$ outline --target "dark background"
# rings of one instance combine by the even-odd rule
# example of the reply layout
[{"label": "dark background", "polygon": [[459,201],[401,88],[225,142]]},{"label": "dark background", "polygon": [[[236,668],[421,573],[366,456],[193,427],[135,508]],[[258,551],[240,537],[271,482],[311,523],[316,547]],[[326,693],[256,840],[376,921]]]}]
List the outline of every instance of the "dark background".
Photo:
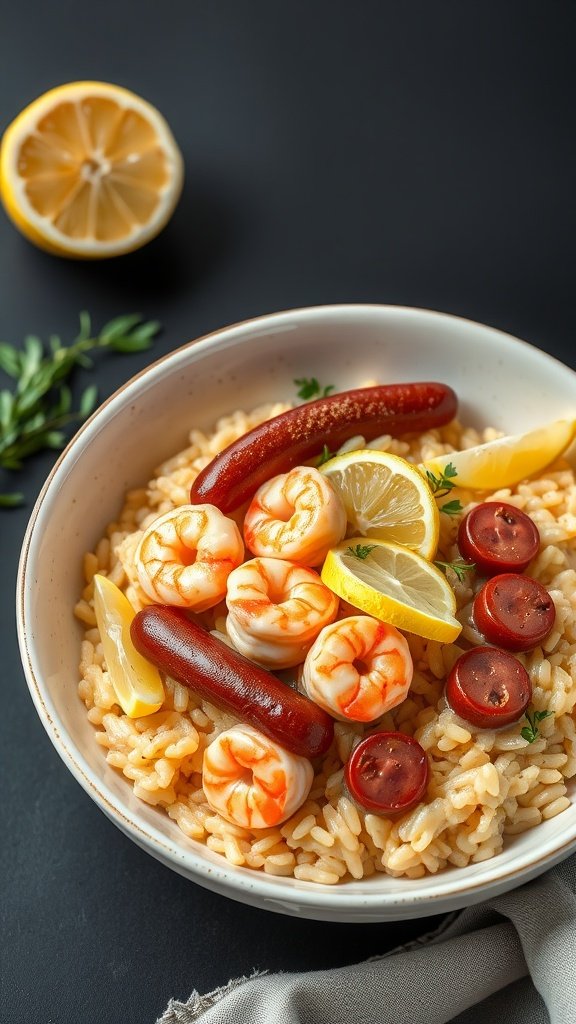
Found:
[{"label": "dark background", "polygon": [[[0,42],[0,122],[3,128],[26,104],[52,85],[83,77],[121,83],[148,98],[166,115],[185,155],[187,179],[181,204],[164,234],[139,253],[99,264],[66,262],[37,251],[0,214],[0,337],[15,342],[28,332],[74,337],[79,309],[88,309],[97,323],[133,309],[161,320],[165,329],[152,350],[155,357],[198,335],[251,315],[306,304],[366,301],[431,307],[482,321],[524,338],[574,367],[575,135],[574,6],[571,2],[319,2],[103,0],[98,4],[15,2],[4,12]],[[65,770],[38,721],[19,665],[13,612],[16,565],[26,520],[53,458],[46,454],[0,486],[26,491],[26,508],[0,512],[1,575],[2,883],[4,985],[2,1019],[11,1024],[152,1023],[171,997],[186,998],[192,989],[208,990],[252,969],[310,969],[339,965],[382,952],[430,927],[438,919],[385,925],[333,925],[277,917],[214,896],[159,865],[115,829]],[[92,375],[104,397],[145,364],[151,355],[103,357]]]}]

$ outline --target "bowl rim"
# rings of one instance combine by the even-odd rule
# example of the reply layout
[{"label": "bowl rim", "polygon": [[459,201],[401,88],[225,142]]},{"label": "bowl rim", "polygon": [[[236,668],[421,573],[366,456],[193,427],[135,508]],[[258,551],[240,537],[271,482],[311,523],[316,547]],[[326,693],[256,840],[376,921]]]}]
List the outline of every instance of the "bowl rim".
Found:
[{"label": "bowl rim", "polygon": [[[528,850],[518,857],[518,863],[506,870],[498,870],[497,856],[475,866],[490,876],[468,882],[465,869],[447,875],[442,872],[434,877],[435,891],[417,892],[420,879],[412,880],[405,893],[380,888],[370,891],[371,884],[361,893],[342,887],[323,887],[315,883],[298,881],[297,888],[284,887],[284,879],[232,865],[221,857],[222,866],[202,857],[202,845],[193,841],[189,849],[173,844],[153,826],[143,827],[137,815],[124,806],[93,772],[67,730],[59,726],[57,709],[53,706],[47,686],[36,677],[27,622],[27,575],[34,532],[48,493],[62,469],[109,407],[126,399],[126,393],[139,385],[142,380],[184,358],[190,349],[208,350],[224,339],[250,331],[253,326],[273,326],[288,318],[300,320],[334,318],[355,314],[381,314],[417,320],[432,318],[457,322],[483,334],[489,332],[537,358],[576,378],[576,372],[555,357],[504,331],[458,315],[420,307],[373,303],[340,303],[296,307],[244,319],[201,335],[164,354],[133,375],[110,395],[80,427],[60,454],[44,482],[31,513],[24,536],[17,574],[16,597],[17,632],[21,658],[29,691],[41,721],[54,747],[74,777],[99,807],[122,831],[159,860],[200,884],[236,899],[277,910],[287,903],[313,911],[342,912],[341,920],[350,919],[350,912],[373,912],[373,920],[378,920],[377,911],[382,911],[381,921],[393,910],[419,909],[423,915],[443,912],[435,905],[440,903],[464,906],[481,898],[477,892],[511,888],[526,876],[531,877],[569,854],[576,846],[576,826],[566,840],[552,836],[538,847],[537,857]],[[388,876],[384,874],[378,878],[385,881]]]}]

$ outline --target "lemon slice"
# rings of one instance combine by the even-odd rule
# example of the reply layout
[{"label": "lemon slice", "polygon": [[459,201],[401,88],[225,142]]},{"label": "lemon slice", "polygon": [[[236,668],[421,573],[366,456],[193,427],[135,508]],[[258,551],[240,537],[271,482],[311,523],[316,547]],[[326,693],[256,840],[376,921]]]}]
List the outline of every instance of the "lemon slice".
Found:
[{"label": "lemon slice", "polygon": [[59,255],[86,258],[110,257],[131,251],[145,244],[165,226],[179,198],[184,175],[181,153],[164,118],[151,104],[125,89],[108,83],[84,81],[65,84],[42,95],[18,115],[4,133],[0,155],[0,194],[7,213],[26,237],[42,248]]},{"label": "lemon slice", "polygon": [[416,467],[396,455],[371,449],[354,451],[339,455],[326,462],[319,470],[328,478],[343,499],[351,531],[370,537],[405,545],[427,558],[433,558],[438,544],[439,516],[437,506],[429,487]]},{"label": "lemon slice", "polygon": [[494,490],[511,486],[538,473],[549,465],[568,448],[576,436],[576,419],[563,419],[548,424],[526,433],[506,436],[466,450],[445,455],[424,462],[420,468],[440,477],[450,462],[457,473],[451,478],[456,487],[483,490]]},{"label": "lemon slice", "polygon": [[94,607],[107,668],[118,702],[128,717],[135,718],[152,714],[162,706],[164,699],[164,690],[158,670],[135,649],[130,636],[130,625],[135,615],[134,610],[121,590],[105,577],[94,575]]},{"label": "lemon slice", "polygon": [[341,598],[366,613],[406,631],[444,643],[454,642],[463,627],[455,617],[456,607],[455,595],[446,578],[434,565],[413,551],[401,545],[378,540],[355,537],[347,540],[329,551],[321,572],[322,581]]}]

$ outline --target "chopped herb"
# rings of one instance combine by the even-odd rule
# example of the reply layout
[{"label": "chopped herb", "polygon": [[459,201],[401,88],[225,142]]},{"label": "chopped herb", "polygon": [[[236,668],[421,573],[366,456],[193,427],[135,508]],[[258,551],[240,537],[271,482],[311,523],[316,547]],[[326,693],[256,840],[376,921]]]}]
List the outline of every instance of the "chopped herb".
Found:
[{"label": "chopped herb", "polygon": [[466,573],[475,569],[475,563],[460,560],[453,562],[447,562],[436,560],[433,564],[446,574],[446,570],[449,569],[453,571],[460,582],[465,582]]},{"label": "chopped herb", "polygon": [[[37,336],[27,336],[21,348],[0,341],[0,368],[16,382],[14,388],[0,390],[0,469],[19,470],[26,459],[40,450],[62,448],[68,439],[65,429],[70,423],[84,419],[96,408],[97,388],[91,384],[80,396],[77,410],[73,408],[72,394],[66,383],[76,366],[91,368],[93,364],[87,353],[95,350],[108,349],[118,352],[134,352],[148,349],[161,326],[157,321],[144,321],[140,313],[117,317],[105,325],[99,333],[93,333],[89,314],[83,311],[80,315],[80,331],[74,342],[65,347],[58,336],[50,336],[48,349]],[[0,507],[10,507],[22,502],[22,494],[0,494]]]},{"label": "chopped herb", "polygon": [[[446,496],[453,488],[457,486],[454,481],[457,476],[457,472],[456,468],[452,463],[448,463],[438,478],[432,471],[426,470],[426,477],[431,490],[433,494],[437,499]],[[463,511],[463,507],[457,498],[440,506],[440,511],[448,515],[454,516],[458,515]]]},{"label": "chopped herb", "polygon": [[337,453],[331,451],[325,443],[322,452],[318,460],[318,466],[322,465],[334,457]]},{"label": "chopped herb", "polygon": [[452,516],[457,516],[463,511],[463,507],[461,503],[457,498],[440,506],[439,510],[445,514]]},{"label": "chopped herb", "polygon": [[521,729],[521,736],[530,743],[534,742],[539,737],[539,730],[538,726],[541,721],[552,715],[551,710],[547,710],[543,711],[534,711],[531,715],[528,710],[525,715],[529,725]]},{"label": "chopped herb", "polygon": [[365,560],[370,554],[378,545],[373,544],[361,545],[359,544],[354,547],[348,547],[348,551],[354,556],[361,560]]},{"label": "chopped herb", "polygon": [[301,399],[305,401],[317,398],[327,397],[330,392],[334,390],[334,385],[330,385],[322,387],[316,378],[302,378],[294,379],[294,383],[298,389],[297,394]]}]

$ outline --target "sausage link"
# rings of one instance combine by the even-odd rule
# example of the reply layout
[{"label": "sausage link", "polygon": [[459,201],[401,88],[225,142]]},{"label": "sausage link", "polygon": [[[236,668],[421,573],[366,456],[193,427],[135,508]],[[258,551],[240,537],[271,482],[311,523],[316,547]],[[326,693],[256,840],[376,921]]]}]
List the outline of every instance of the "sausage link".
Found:
[{"label": "sausage link", "polygon": [[441,383],[418,382],[386,385],[348,391],[310,402],[281,414],[252,429],[220,453],[200,473],[192,485],[190,499],[192,504],[207,503],[214,504],[224,513],[232,512],[249,499],[261,484],[320,453],[324,443],[334,450],[355,434],[362,434],[368,441],[386,432],[394,436],[409,432],[421,432],[448,423],[457,413],[457,397],[450,387]]},{"label": "sausage link", "polygon": [[308,758],[313,758],[326,752],[333,738],[333,721],[322,709],[263,669],[255,665],[189,619],[183,611],[163,606],[148,606],[136,614],[131,625],[131,638],[137,650],[166,674],[232,714],[254,726],[292,752]]}]

